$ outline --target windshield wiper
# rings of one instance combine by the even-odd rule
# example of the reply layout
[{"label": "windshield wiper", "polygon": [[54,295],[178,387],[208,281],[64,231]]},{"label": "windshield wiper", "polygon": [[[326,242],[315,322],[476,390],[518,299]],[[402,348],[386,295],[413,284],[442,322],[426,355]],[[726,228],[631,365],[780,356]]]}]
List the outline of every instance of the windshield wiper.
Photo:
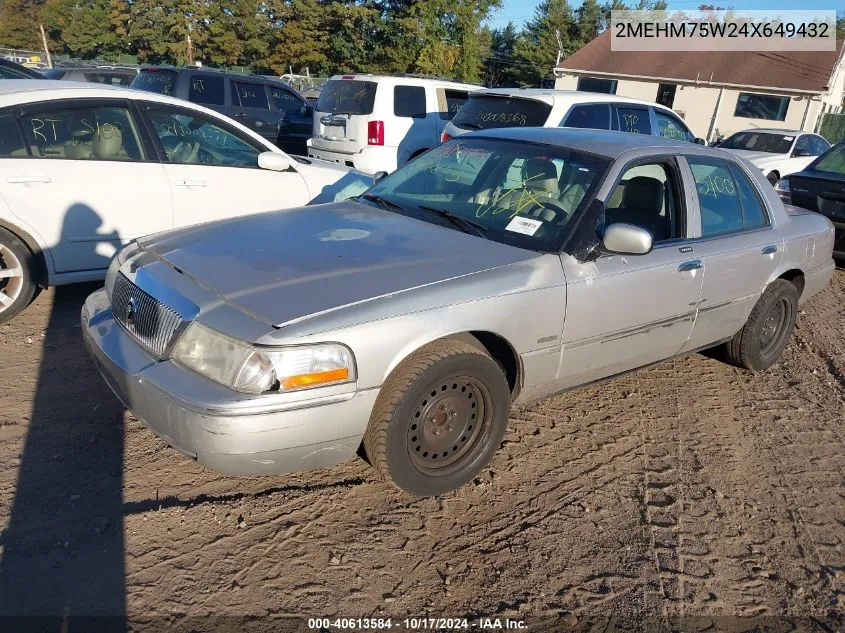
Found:
[{"label": "windshield wiper", "polygon": [[489,232],[489,228],[482,224],[453,213],[449,211],[424,205],[418,205],[419,208],[428,211],[446,219],[466,233],[468,228],[473,233],[482,237]]},{"label": "windshield wiper", "polygon": [[383,197],[379,195],[369,193],[365,193],[358,197],[360,197],[377,204],[381,206],[386,209],[390,209],[405,210],[402,206]]}]

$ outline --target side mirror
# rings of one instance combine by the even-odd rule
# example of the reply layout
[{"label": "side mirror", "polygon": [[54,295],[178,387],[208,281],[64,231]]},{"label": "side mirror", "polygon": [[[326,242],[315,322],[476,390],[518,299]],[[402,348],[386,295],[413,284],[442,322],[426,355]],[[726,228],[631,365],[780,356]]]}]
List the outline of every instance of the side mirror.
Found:
[{"label": "side mirror", "polygon": [[374,174],[373,179],[374,177],[374,183],[378,182],[388,175],[388,171],[379,171]]},{"label": "side mirror", "polygon": [[258,164],[259,168],[272,171],[283,172],[288,170],[291,166],[289,158],[285,155],[270,151],[266,151],[258,155]]},{"label": "side mirror", "polygon": [[607,252],[615,254],[643,255],[651,252],[653,245],[653,235],[644,228],[625,223],[614,223],[606,228],[602,240],[603,249]]},{"label": "side mirror", "polygon": [[697,137],[695,140],[696,143],[700,145],[707,146],[707,141],[703,138]]}]

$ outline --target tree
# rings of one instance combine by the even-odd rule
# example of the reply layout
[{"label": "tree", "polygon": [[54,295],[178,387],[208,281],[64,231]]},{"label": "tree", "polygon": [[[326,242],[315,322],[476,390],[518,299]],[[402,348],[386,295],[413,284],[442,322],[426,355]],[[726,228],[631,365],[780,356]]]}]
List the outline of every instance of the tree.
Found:
[{"label": "tree", "polygon": [[95,58],[118,52],[121,48],[121,43],[115,31],[109,22],[111,0],[95,0],[86,6],[77,0],[48,0],[42,11],[42,17],[53,51],[68,54],[74,57]]},{"label": "tree", "polygon": [[566,0],[544,0],[536,7],[533,19],[528,23],[515,47],[515,51],[518,62],[524,66],[524,79],[532,85],[541,85],[544,80],[550,77],[557,58],[559,45],[564,58],[578,49],[577,33],[573,12]]},{"label": "tree", "polygon": [[42,3],[38,0],[3,0],[0,4],[0,46],[13,48],[34,49],[40,50],[41,46],[38,33],[39,15]]},{"label": "tree", "polygon": [[597,0],[584,0],[576,12],[577,20],[577,24],[578,40],[581,46],[585,45],[597,37],[602,28],[603,10]]},{"label": "tree", "polygon": [[522,74],[519,64],[515,57],[515,48],[518,38],[518,34],[514,24],[510,21],[504,28],[493,30],[490,34],[490,45],[488,55],[484,62],[484,84],[492,87],[499,86],[514,86],[519,84]]}]

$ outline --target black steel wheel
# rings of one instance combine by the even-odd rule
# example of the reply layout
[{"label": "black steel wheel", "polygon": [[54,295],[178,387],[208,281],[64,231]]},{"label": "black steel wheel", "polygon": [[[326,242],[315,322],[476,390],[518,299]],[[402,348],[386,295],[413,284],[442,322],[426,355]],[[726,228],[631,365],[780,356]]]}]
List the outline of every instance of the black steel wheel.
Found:
[{"label": "black steel wheel", "polygon": [[385,382],[377,400],[364,440],[364,448],[370,463],[387,479],[406,492],[420,496],[430,496],[452,491],[475,477],[490,460],[501,443],[510,409],[509,387],[502,368],[480,347],[460,341],[445,339],[429,344],[401,363]]}]

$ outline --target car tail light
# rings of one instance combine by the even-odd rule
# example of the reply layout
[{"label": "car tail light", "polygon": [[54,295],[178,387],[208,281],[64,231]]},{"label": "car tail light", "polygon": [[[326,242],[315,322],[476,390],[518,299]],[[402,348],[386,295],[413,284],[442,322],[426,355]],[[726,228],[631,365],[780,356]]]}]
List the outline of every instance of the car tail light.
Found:
[{"label": "car tail light", "polygon": [[444,130],[441,134],[440,140],[441,144],[453,138],[451,134]]},{"label": "car tail light", "polygon": [[368,124],[368,144],[382,146],[384,145],[384,121],[370,121]]}]

